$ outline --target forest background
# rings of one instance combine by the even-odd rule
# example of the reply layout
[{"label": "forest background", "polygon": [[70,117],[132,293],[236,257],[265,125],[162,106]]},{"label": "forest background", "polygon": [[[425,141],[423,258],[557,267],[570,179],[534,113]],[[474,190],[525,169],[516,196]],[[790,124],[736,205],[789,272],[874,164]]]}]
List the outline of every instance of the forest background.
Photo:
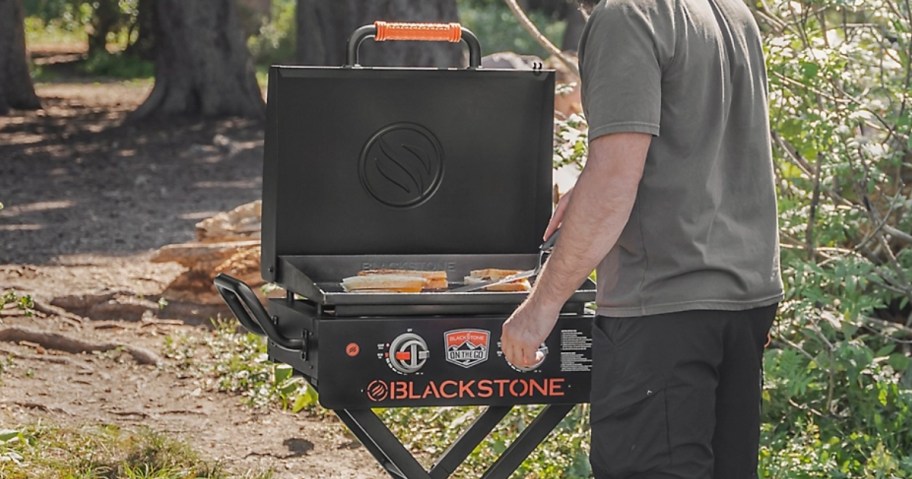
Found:
[{"label": "forest background", "polygon": [[[782,241],[782,270],[787,289],[765,358],[761,467],[761,478],[912,478],[912,91],[912,11],[909,0],[762,0],[748,4],[763,32],[770,84],[770,105]],[[311,46],[351,30],[359,6],[353,2],[273,1],[186,2],[219,6],[200,13],[178,5],[154,18],[155,0],[0,0],[0,12],[15,12],[19,1],[25,45],[57,46],[73,59],[61,67],[34,56],[27,62],[30,79],[39,84],[98,79],[156,84],[151,97],[135,110],[134,121],[173,116],[263,116],[261,91],[250,92],[251,77],[262,86],[271,63],[341,64],[330,46],[318,51]],[[238,91],[236,98],[210,102],[190,80],[194,72],[166,67],[169,53],[159,20],[180,15],[198,22],[229,9],[236,22],[205,28],[235,28],[240,39],[223,63],[235,83],[220,91]],[[262,360],[262,340],[221,326],[218,333],[230,337],[234,355],[251,363],[227,374],[225,389],[301,414],[324,415],[305,385]],[[505,3],[497,0],[422,1],[421,15],[455,16],[480,37],[485,53],[507,51],[547,58],[552,54],[523,28]],[[587,408],[578,407],[520,469],[519,477],[588,477]],[[413,449],[441,450],[478,411],[474,408],[418,409],[388,409],[383,416]],[[572,4],[561,0],[520,2],[541,32],[563,51],[572,50],[582,20]],[[572,114],[556,116],[555,167],[581,167],[585,163],[586,125],[583,117]],[[489,443],[477,450],[459,474],[476,478],[493,456],[508,446],[510,436],[530,420],[535,409],[529,408],[495,431]],[[33,426],[20,424],[0,434],[0,467],[28,467],[29,448],[39,447]],[[12,68],[0,75],[0,113],[14,114],[40,106],[37,95],[9,95]],[[427,53],[404,50],[386,57],[378,52],[378,61],[436,64],[454,62],[452,51]],[[361,15],[409,15],[408,1],[375,2]],[[321,10],[336,20],[310,29],[306,13]],[[28,296],[8,291],[3,302],[28,307]],[[4,39],[0,33],[0,70],[16,53],[3,52]],[[187,90],[182,93],[154,91],[167,82]],[[576,80],[570,72],[558,90],[564,95]],[[0,202],[12,203],[0,190]],[[173,100],[194,97],[195,102]]]}]

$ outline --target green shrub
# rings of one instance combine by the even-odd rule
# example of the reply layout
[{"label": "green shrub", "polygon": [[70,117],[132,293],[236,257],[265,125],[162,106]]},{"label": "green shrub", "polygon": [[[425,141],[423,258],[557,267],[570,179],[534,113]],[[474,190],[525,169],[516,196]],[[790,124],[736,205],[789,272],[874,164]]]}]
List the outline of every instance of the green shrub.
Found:
[{"label": "green shrub", "polygon": [[247,44],[256,65],[268,65],[294,62],[296,47],[296,27],[295,10],[296,2],[292,0],[273,0],[271,16],[262,23],[257,34],[248,38]]},{"label": "green shrub", "polygon": [[901,478],[912,477],[912,371],[909,351],[912,287],[912,245],[901,233],[912,231],[909,181],[912,122],[910,111],[910,54],[912,50],[912,14],[907,3],[888,0],[858,2],[826,1],[770,2],[757,15],[765,31],[771,98],[771,120],[779,193],[783,275],[788,290],[774,334],[774,347],[766,354],[762,472],[770,478]]}]

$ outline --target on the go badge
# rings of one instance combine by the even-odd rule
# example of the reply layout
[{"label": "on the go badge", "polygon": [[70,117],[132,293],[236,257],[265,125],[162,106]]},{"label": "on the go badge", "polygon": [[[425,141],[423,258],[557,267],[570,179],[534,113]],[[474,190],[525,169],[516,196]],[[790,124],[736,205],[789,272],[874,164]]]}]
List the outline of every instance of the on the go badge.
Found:
[{"label": "on the go badge", "polygon": [[444,343],[447,361],[465,368],[471,367],[487,360],[489,355],[490,332],[486,330],[468,329],[462,329],[458,330],[452,330],[444,333]]}]

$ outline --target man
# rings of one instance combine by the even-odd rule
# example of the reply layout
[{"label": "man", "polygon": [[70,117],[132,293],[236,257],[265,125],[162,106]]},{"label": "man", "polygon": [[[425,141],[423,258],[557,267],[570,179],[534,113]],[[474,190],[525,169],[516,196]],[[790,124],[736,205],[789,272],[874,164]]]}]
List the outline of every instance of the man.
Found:
[{"label": "man", "polygon": [[516,365],[534,364],[537,348],[554,326],[560,307],[594,268],[598,274],[597,317],[594,324],[591,411],[592,447],[590,458],[595,478],[693,478],[744,479],[757,476],[762,351],[782,293],[778,264],[777,216],[769,139],[766,77],[758,29],[743,0],[604,0],[596,5],[580,2],[592,12],[581,41],[580,54],[584,110],[589,122],[590,149],[587,164],[574,189],[559,203],[545,236],[561,225],[561,238],[529,297],[503,325],[504,355]]}]

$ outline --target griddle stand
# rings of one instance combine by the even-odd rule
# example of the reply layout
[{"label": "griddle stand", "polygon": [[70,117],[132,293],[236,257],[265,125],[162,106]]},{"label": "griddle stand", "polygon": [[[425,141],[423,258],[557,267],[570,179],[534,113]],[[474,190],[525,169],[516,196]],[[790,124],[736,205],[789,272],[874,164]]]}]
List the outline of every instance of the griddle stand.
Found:
[{"label": "griddle stand", "polygon": [[[371,409],[333,409],[333,411],[391,476],[397,479],[444,479],[450,476],[509,413],[514,406],[489,406],[450,446],[428,471],[424,468]],[[215,277],[215,284],[218,291],[241,324],[250,331],[268,338],[270,348],[280,360],[282,355],[307,357],[306,341],[284,337],[276,328],[266,309],[246,283],[223,273]],[[507,479],[573,408],[574,404],[551,404],[546,406],[487,470],[481,478],[485,479]]]},{"label": "griddle stand", "polygon": [[[333,410],[365,447],[393,478],[408,479],[444,479],[449,477],[468,456],[490,433],[511,410],[513,406],[489,406],[462,434],[433,465],[430,470],[425,470],[371,409],[347,410]],[[572,409],[573,405],[559,405],[553,404],[545,407],[488,469],[481,477],[485,479],[507,479]]]}]

